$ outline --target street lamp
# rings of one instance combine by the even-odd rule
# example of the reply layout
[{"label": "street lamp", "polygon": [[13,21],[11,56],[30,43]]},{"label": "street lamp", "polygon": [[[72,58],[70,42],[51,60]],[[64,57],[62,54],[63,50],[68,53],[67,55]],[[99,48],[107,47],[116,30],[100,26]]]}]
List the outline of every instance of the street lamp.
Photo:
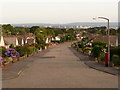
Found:
[{"label": "street lamp", "polygon": [[[110,28],[109,19],[104,17],[99,17],[97,18],[107,20],[108,24],[108,30],[107,34],[108,40],[108,63],[106,64],[107,68],[109,63],[110,63],[110,36],[109,38],[110,32]],[[93,18],[94,21],[96,18]]]}]

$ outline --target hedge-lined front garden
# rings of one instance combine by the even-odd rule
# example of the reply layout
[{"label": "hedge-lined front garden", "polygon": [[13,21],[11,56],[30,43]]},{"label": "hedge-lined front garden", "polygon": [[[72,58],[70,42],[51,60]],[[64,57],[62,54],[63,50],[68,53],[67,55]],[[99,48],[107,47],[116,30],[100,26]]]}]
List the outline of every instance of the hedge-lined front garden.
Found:
[{"label": "hedge-lined front garden", "polygon": [[[106,48],[107,44],[108,43],[100,41],[96,41],[92,42],[92,46],[90,47],[87,46],[84,41],[78,41],[80,42],[76,42],[72,44],[72,48],[73,47],[85,54],[91,56],[89,57],[93,57],[97,59],[94,59],[101,63],[104,63],[105,65],[105,53],[107,50],[107,46]],[[120,46],[118,47],[111,47],[110,50],[110,63],[111,63],[115,66],[120,66]]]},{"label": "hedge-lined front garden", "polygon": [[42,46],[34,44],[34,47],[32,44],[31,46],[29,45],[20,46],[14,47],[7,49],[5,47],[1,47],[0,50],[0,57],[1,65],[0,66],[5,66],[10,63],[13,63],[20,60],[21,57],[27,57],[32,55],[36,52],[37,52],[42,48],[46,46]]}]

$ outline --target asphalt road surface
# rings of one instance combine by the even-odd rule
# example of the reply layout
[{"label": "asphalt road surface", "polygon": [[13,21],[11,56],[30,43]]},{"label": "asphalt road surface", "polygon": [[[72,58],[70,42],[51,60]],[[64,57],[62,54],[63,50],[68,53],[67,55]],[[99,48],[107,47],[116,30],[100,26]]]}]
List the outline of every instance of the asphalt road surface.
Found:
[{"label": "asphalt road surface", "polygon": [[46,53],[43,56],[37,55],[36,58],[31,57],[31,59],[34,59],[34,61],[28,64],[26,68],[24,70],[19,77],[13,79],[7,80],[3,80],[3,88],[117,88],[118,86],[118,77],[114,75],[109,74],[99,71],[92,69],[85,65],[83,61],[79,61],[81,60],[71,52],[72,51],[68,48],[70,47],[70,43],[65,43],[60,45],[59,45],[51,49]]}]

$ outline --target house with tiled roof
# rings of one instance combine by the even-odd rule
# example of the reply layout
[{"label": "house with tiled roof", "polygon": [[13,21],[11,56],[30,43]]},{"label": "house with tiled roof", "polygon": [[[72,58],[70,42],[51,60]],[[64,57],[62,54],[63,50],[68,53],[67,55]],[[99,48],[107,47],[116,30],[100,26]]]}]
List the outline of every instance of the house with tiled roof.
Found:
[{"label": "house with tiled roof", "polygon": [[16,48],[16,46],[20,46],[19,45],[17,37],[4,37],[5,47],[8,48],[9,48],[9,47],[12,43]]},{"label": "house with tiled roof", "polygon": [[24,38],[22,37],[17,37],[18,41],[18,44],[22,46],[25,45],[24,40]]},{"label": "house with tiled roof", "polygon": [[56,39],[53,38],[52,40],[60,41],[63,36],[63,34],[59,34],[54,38]]},{"label": "house with tiled roof", "polygon": [[[108,43],[108,36],[97,35],[93,35],[93,37],[91,37],[90,36],[89,41],[93,41],[91,42],[96,41],[103,41],[107,43]],[[111,47],[112,46],[118,46],[118,36],[116,35],[110,35],[109,37]]]},{"label": "house with tiled roof", "polygon": [[4,41],[3,36],[0,36],[0,47],[4,46],[3,47],[5,46],[5,42]]},{"label": "house with tiled roof", "polygon": [[29,45],[33,45],[31,44],[35,43],[35,37],[31,36],[24,36],[26,37],[20,36],[10,36],[6,37],[0,36],[0,48],[2,46],[8,48],[9,48],[9,47],[12,43],[15,47],[18,46]]},{"label": "house with tiled roof", "polygon": [[51,43],[52,39],[52,36],[47,36],[49,37],[45,37],[45,40],[46,44]]}]

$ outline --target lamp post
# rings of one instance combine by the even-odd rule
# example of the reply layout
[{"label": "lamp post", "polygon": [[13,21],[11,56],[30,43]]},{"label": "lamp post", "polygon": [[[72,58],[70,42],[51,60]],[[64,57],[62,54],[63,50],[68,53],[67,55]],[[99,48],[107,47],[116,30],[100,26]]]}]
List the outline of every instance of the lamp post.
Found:
[{"label": "lamp post", "polygon": [[[103,17],[99,17],[97,18],[102,19],[107,20],[108,28],[107,32],[108,44],[108,64],[107,62],[106,66],[107,68],[110,62],[110,36],[109,38],[110,32],[110,26],[109,21],[111,21],[107,18]],[[92,18],[95,20],[96,18]]]}]

